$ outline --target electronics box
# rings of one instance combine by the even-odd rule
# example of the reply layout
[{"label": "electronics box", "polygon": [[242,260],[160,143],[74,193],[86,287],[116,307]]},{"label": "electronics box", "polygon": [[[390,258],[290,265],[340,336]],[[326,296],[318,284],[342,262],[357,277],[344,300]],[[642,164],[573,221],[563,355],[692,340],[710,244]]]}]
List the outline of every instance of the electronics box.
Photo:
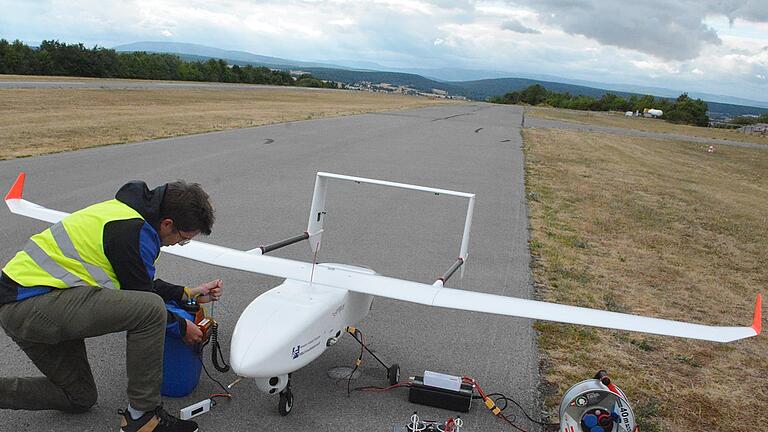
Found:
[{"label": "electronics box", "polygon": [[422,376],[417,376],[412,380],[409,392],[409,401],[413,403],[445,409],[457,412],[468,412],[470,408],[474,390],[471,385],[462,383],[459,390],[452,390],[426,385]]}]

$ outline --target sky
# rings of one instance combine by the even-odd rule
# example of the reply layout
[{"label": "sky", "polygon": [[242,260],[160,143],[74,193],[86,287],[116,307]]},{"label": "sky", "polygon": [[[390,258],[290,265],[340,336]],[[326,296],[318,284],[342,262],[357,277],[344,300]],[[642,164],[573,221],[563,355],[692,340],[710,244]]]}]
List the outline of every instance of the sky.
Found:
[{"label": "sky", "polygon": [[514,74],[542,74],[606,83],[620,83],[667,88],[683,91],[706,92],[768,102],[768,0],[498,0],[494,1],[424,0],[295,0],[287,1],[233,0],[65,0],[0,1],[0,38],[35,44],[49,39],[109,47],[139,41],[163,41],[193,43],[295,60],[331,62],[341,60],[365,61],[398,68],[457,68],[499,71]]}]

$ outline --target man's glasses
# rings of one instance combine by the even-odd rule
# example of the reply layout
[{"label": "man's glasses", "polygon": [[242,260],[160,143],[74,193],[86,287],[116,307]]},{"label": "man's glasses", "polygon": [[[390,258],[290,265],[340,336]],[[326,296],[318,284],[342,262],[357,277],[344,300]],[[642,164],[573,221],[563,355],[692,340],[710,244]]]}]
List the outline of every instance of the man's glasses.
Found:
[{"label": "man's glasses", "polygon": [[188,238],[183,235],[181,231],[177,230],[176,231],[176,232],[179,236],[182,239],[176,243],[177,245],[182,246],[183,246],[189,243],[192,239],[192,237],[190,237]]}]

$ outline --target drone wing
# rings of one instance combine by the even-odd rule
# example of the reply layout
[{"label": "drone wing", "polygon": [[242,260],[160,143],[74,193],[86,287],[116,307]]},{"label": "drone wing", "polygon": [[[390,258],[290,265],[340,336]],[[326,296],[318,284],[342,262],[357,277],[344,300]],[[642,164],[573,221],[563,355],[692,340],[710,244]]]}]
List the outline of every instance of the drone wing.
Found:
[{"label": "drone wing", "polygon": [[56,223],[69,214],[67,213],[49,209],[28,201],[22,199],[22,195],[25,178],[25,173],[21,172],[17,179],[5,197],[5,201],[10,211],[13,213],[45,221],[52,223]]},{"label": "drone wing", "polygon": [[[761,297],[758,293],[752,326],[740,327],[711,326],[565,305],[442,287],[319,264],[313,267],[311,263],[260,255],[192,240],[188,245],[165,247],[164,252],[218,266],[300,281],[377,296],[431,306],[598,327],[696,339],[720,342],[728,342],[755,336],[761,332]],[[44,208],[21,198],[24,178],[22,173],[5,199],[11,212],[54,223],[68,214]]]},{"label": "drone wing", "polygon": [[368,274],[321,264],[316,265],[313,273],[311,263],[266,256],[257,256],[241,251],[200,242],[192,241],[188,245],[165,248],[165,252],[214,265],[295,280],[377,296],[432,306],[582,325],[722,342],[728,342],[755,336],[761,332],[761,297],[758,293],[752,326],[744,327],[723,327],[689,323],[531,300],[442,287],[372,274]]}]

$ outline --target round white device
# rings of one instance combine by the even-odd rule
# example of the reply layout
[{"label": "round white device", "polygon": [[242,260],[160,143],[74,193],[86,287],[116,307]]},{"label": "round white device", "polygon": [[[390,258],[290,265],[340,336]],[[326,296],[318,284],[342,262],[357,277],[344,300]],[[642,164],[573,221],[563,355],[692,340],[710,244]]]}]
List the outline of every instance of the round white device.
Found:
[{"label": "round white device", "polygon": [[560,432],[633,432],[637,431],[634,414],[628,402],[625,394],[617,386],[610,384],[608,377],[603,375],[600,379],[596,378],[579,382],[567,391],[560,405]]}]

